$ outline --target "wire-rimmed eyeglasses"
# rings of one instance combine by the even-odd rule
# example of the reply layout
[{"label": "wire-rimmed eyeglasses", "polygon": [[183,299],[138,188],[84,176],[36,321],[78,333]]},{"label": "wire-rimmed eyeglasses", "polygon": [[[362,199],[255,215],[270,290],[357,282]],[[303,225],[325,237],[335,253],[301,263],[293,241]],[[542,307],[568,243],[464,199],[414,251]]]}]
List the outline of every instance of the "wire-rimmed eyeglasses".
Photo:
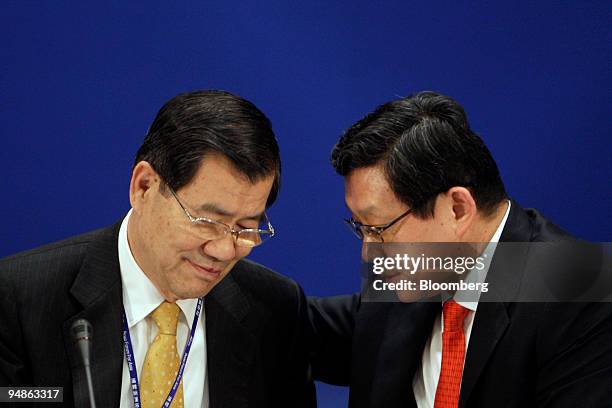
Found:
[{"label": "wire-rimmed eyeglasses", "polygon": [[380,242],[384,242],[382,235],[383,232],[411,213],[412,209],[409,209],[388,223],[383,225],[367,225],[360,222],[351,217],[350,219],[344,219],[344,221],[352,232],[361,240],[366,238]]},{"label": "wire-rimmed eyeglasses", "polygon": [[264,211],[263,215],[264,219],[262,222],[267,223],[268,230],[253,228],[235,229],[222,222],[213,220],[205,217],[193,217],[182,203],[173,189],[167,186],[170,191],[192,224],[197,228],[197,232],[200,237],[207,240],[216,240],[225,237],[227,234],[231,234],[237,246],[250,248],[258,246],[268,239],[275,235],[275,230]]}]

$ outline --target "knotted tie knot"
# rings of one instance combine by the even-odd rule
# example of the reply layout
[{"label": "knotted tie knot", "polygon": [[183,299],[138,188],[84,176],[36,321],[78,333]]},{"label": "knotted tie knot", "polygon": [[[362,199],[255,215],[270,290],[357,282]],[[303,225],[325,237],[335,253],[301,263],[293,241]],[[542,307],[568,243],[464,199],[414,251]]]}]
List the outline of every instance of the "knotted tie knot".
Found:
[{"label": "knotted tie knot", "polygon": [[464,325],[464,321],[470,310],[458,304],[452,299],[444,303],[443,307],[444,329],[445,332],[454,332],[463,331]]},{"label": "knotted tie knot", "polygon": [[157,326],[160,334],[176,336],[178,320],[180,309],[177,304],[165,301],[150,314]]}]

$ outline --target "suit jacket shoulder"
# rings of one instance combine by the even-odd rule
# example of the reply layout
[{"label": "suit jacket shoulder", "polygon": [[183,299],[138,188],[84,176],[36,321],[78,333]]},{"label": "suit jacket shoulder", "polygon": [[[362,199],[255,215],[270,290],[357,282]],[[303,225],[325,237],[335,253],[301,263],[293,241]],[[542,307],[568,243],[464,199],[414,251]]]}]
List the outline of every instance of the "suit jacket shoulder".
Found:
[{"label": "suit jacket shoulder", "polygon": [[0,281],[4,286],[12,288],[16,293],[15,297],[24,298],[22,291],[27,291],[26,299],[37,302],[50,295],[54,292],[68,293],[70,287],[74,281],[83,263],[89,247],[94,242],[112,236],[114,228],[110,227],[93,231],[25,251],[0,259]]},{"label": "suit jacket shoulder", "polygon": [[[121,353],[120,334],[122,300],[117,245],[118,225],[80,235],[17,254],[0,260],[0,383],[13,385],[64,386],[64,404],[83,404],[87,399],[86,380],[81,370],[75,368],[80,364],[74,351],[69,330],[72,322],[80,317],[88,318],[96,328],[96,341],[91,353],[98,376],[104,378],[114,378],[110,381],[98,380],[96,386],[106,390],[98,392],[100,403],[110,403],[118,395],[120,384]],[[104,360],[102,356],[113,356]]]},{"label": "suit jacket shoulder", "polygon": [[299,299],[301,292],[299,285],[292,279],[282,275],[264,266],[249,260],[243,259],[238,262],[231,271],[231,275],[236,282],[242,287],[249,291],[252,296],[260,301],[275,307],[291,302],[295,303]]}]

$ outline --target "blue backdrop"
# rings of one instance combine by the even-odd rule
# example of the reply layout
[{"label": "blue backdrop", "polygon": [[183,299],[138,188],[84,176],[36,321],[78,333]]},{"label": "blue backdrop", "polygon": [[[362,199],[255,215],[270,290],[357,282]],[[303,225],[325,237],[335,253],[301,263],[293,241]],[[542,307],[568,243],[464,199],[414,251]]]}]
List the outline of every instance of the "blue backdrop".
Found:
[{"label": "blue backdrop", "polygon": [[[0,25],[2,35],[0,117],[1,130],[0,177],[0,256],[116,222],[128,209],[128,186],[133,156],[159,107],[170,97],[187,90],[213,88],[234,92],[256,103],[272,120],[282,151],[284,173],[281,197],[269,213],[280,234],[253,254],[252,258],[298,280],[308,294],[327,295],[358,290],[358,243],[340,222],[345,213],[341,180],[329,165],[329,152],[343,130],[379,103],[420,90],[434,90],[453,96],[465,106],[474,129],[481,134],[497,159],[509,193],[525,206],[533,206],[577,236],[592,240],[610,241],[611,182],[612,178],[610,100],[612,17],[609,1],[563,2],[367,2],[193,2],[169,7],[161,2],[3,2]],[[320,407],[342,407],[347,396],[344,389],[319,385]]]}]

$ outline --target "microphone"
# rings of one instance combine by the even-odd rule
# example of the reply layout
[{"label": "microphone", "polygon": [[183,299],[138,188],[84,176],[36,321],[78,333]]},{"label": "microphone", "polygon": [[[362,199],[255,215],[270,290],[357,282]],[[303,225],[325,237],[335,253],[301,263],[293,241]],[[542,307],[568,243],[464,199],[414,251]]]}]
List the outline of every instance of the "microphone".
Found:
[{"label": "microphone", "polygon": [[85,319],[78,319],[72,324],[71,329],[72,339],[79,351],[79,353],[82,359],[85,371],[89,394],[90,406],[92,408],[96,408],[90,365],[90,346],[93,334],[93,328],[90,322]]}]

